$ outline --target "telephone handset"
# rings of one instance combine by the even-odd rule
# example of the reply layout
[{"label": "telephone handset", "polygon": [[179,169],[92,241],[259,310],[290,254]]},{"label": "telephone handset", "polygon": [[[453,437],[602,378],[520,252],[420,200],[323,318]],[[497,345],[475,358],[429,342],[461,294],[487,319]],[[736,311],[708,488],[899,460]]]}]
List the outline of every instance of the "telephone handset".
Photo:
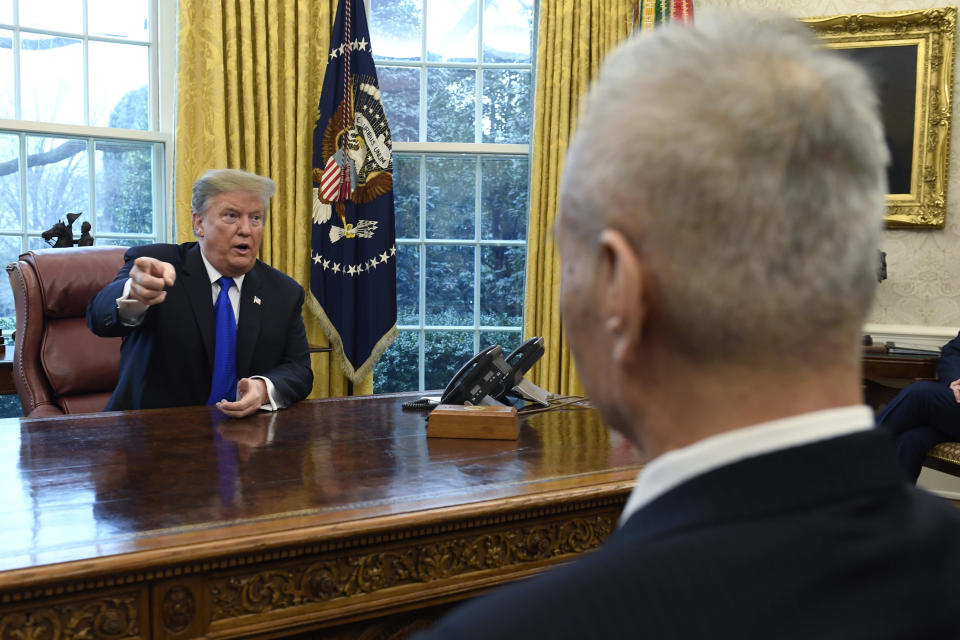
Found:
[{"label": "telephone handset", "polygon": [[502,349],[499,345],[493,345],[484,349],[474,356],[455,374],[446,387],[441,397],[440,404],[478,404],[485,396],[490,395],[501,389],[510,372],[503,358]]},{"label": "telephone handset", "polygon": [[440,400],[440,404],[479,404],[487,396],[499,402],[513,404],[507,397],[522,380],[524,375],[544,353],[542,337],[533,337],[504,358],[502,348],[496,345],[485,348],[466,363],[449,382]]},{"label": "telephone handset", "polygon": [[506,357],[506,363],[511,367],[512,373],[512,382],[508,388],[511,389],[519,384],[528,370],[545,354],[542,337],[533,337],[526,341]]}]

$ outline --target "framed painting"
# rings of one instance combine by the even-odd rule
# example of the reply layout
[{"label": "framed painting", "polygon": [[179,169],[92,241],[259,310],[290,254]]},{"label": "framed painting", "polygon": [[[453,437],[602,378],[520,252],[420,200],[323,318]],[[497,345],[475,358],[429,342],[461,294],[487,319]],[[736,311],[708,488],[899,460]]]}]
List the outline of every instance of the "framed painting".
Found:
[{"label": "framed painting", "polygon": [[839,51],[864,65],[873,78],[879,93],[886,136],[892,161],[888,169],[887,227],[941,228],[945,225],[951,120],[957,8],[947,8],[833,16],[804,19],[830,47]]}]

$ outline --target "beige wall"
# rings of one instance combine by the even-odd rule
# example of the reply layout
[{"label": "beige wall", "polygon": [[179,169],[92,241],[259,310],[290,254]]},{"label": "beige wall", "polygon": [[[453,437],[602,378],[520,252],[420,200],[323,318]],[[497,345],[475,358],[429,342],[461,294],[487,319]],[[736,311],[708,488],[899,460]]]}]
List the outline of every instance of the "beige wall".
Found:
[{"label": "beige wall", "polygon": [[[960,327],[960,132],[955,99],[953,116],[950,165],[947,198],[946,228],[939,230],[889,230],[884,234],[883,249],[887,253],[888,279],[880,285],[867,330],[875,336],[896,340],[897,344],[938,345],[954,335]],[[695,0],[696,11],[712,8],[765,9],[781,11],[799,17],[812,17],[838,14],[923,9],[951,5],[947,2],[907,0]],[[955,60],[954,87],[960,75],[960,65]]]}]

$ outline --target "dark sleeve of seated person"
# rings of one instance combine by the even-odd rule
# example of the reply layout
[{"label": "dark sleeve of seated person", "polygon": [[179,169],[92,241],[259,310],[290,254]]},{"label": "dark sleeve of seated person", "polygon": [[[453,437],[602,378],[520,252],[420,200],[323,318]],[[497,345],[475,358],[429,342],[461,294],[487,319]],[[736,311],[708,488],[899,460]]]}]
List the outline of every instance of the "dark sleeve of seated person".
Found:
[{"label": "dark sleeve of seated person", "polygon": [[911,481],[916,482],[928,450],[942,441],[960,440],[960,334],[941,348],[937,381],[919,381],[903,389],[884,409],[878,417],[877,422],[880,427],[889,430],[893,435],[901,468]]}]

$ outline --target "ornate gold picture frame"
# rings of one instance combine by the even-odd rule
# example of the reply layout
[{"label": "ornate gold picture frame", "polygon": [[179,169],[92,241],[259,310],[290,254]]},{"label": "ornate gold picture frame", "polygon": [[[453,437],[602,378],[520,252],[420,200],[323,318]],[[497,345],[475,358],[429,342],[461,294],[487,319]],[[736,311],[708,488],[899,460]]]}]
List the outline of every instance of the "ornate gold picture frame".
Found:
[{"label": "ornate gold picture frame", "polygon": [[957,9],[952,7],[925,10],[843,15],[803,19],[815,29],[828,47],[840,50],[865,65],[873,77],[880,95],[886,132],[892,160],[888,175],[890,186],[885,219],[888,227],[923,227],[942,228],[945,223],[953,83],[953,67],[957,29]]}]

